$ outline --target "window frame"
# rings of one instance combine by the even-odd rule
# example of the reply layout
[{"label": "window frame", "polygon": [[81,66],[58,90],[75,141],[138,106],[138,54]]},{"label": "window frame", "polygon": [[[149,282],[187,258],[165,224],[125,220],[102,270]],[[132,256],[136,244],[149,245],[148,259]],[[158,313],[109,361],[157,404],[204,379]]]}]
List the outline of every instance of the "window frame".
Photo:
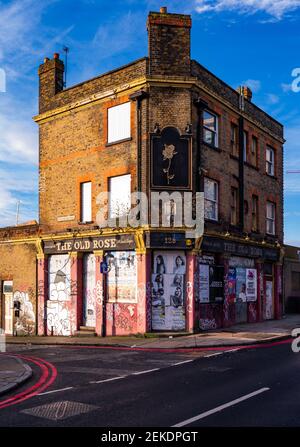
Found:
[{"label": "window frame", "polygon": [[248,154],[249,136],[249,132],[247,130],[243,130],[243,162],[246,163],[248,162]]},{"label": "window frame", "polygon": [[[204,216],[205,220],[216,222],[220,221],[219,220],[219,182],[209,177],[204,177]],[[206,181],[213,182],[215,186],[216,184],[216,199],[209,199],[206,197],[206,193],[205,188]],[[205,206],[207,202],[212,203],[216,218],[208,217],[206,215],[206,206]]]},{"label": "window frame", "polygon": [[231,122],[230,134],[231,138],[230,142],[231,148],[231,155],[237,157],[239,156],[238,137],[238,127],[235,123]]},{"label": "window frame", "polygon": [[[259,198],[256,194],[252,194],[252,198],[251,202],[252,212],[251,217],[252,215],[251,230],[254,232],[258,232],[259,228]],[[256,212],[254,212],[254,202],[256,205]],[[255,226],[254,223],[254,219],[255,221]]]},{"label": "window frame", "polygon": [[[266,169],[266,174],[272,177],[276,176],[275,175],[275,152],[274,148],[268,145],[266,147],[265,157],[266,159],[266,164],[265,171]],[[268,153],[273,154],[272,157],[272,161],[268,160]],[[273,172],[270,173],[268,168],[270,167],[270,165],[272,169],[271,171]]]},{"label": "window frame", "polygon": [[[205,109],[203,110],[202,123],[202,138],[203,142],[211,147],[215,148],[219,148],[219,116],[215,113],[209,110],[210,109]],[[206,112],[208,114],[215,118],[215,130],[212,130],[204,124],[204,118]],[[214,136],[214,143],[207,142],[205,139],[205,131],[212,133]]]},{"label": "window frame", "polygon": [[[271,201],[267,201],[266,204],[266,234],[273,236],[275,236],[276,232],[276,203],[275,203]],[[268,217],[268,205],[272,205],[273,215],[272,217]],[[268,223],[272,222],[272,227],[273,231],[272,232],[268,231]]]},{"label": "window frame", "polygon": [[[238,224],[238,188],[231,186],[231,194],[230,199],[231,197],[230,211],[231,209],[230,218],[230,224],[233,226],[237,226]],[[235,222],[233,222],[233,210],[235,213]],[[235,201],[235,203],[233,203],[233,202],[233,197]],[[235,196],[233,194],[234,192]]]}]

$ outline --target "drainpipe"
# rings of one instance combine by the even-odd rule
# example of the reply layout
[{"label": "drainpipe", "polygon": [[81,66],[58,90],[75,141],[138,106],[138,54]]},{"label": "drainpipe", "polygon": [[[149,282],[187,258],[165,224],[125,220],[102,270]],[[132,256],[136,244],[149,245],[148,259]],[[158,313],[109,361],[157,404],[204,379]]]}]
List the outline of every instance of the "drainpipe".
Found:
[{"label": "drainpipe", "polygon": [[239,223],[240,229],[243,233],[244,229],[244,118],[240,115],[239,122]]},{"label": "drainpipe", "polygon": [[137,105],[136,107],[137,117],[136,115],[137,131],[136,135],[137,143],[137,180],[137,186],[138,192],[142,192],[142,117],[141,106],[142,100],[149,97],[149,93],[143,90],[139,91],[135,92],[129,97],[131,101],[136,101]]},{"label": "drainpipe", "polygon": [[194,104],[197,108],[197,147],[196,160],[197,165],[196,190],[197,192],[199,187],[199,192],[204,192],[204,179],[202,169],[202,154],[201,147],[203,139],[203,113],[204,109],[208,107],[208,104],[201,99],[202,98],[197,98],[194,102]]}]

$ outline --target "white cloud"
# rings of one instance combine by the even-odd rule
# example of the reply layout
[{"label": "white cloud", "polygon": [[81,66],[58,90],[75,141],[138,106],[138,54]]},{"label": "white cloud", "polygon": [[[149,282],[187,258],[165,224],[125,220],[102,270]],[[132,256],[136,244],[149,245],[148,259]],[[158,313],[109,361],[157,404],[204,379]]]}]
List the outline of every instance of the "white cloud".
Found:
[{"label": "white cloud", "polygon": [[259,80],[249,79],[247,80],[242,82],[242,85],[248,86],[253,92],[254,93],[258,93],[261,88],[261,81]]},{"label": "white cloud", "polygon": [[286,14],[296,10],[300,7],[300,0],[196,0],[196,11],[200,13],[211,12],[235,11],[241,14],[254,14],[258,12],[263,12],[278,20],[282,19]]},{"label": "white cloud", "polygon": [[290,84],[286,83],[281,83],[281,87],[283,92],[286,93],[290,91],[292,91],[292,81]]},{"label": "white cloud", "polygon": [[268,104],[273,105],[278,104],[280,99],[279,96],[278,96],[274,94],[270,93],[265,96],[267,96],[267,100]]}]

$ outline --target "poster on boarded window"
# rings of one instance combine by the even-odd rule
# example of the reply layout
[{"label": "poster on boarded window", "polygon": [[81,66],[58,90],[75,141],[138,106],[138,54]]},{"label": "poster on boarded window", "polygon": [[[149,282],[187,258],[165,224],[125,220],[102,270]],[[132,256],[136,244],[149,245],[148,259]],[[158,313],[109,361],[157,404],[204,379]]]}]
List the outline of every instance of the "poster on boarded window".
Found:
[{"label": "poster on boarded window", "polygon": [[107,281],[108,297],[109,301],[129,303],[133,303],[137,301],[137,292],[136,288],[137,278],[137,273],[136,256],[134,251],[116,251],[107,253],[106,260],[108,267]]},{"label": "poster on boarded window", "polygon": [[228,289],[228,297],[229,303],[234,303],[236,298],[236,269],[234,268],[229,268],[228,273],[227,281]]},{"label": "poster on boarded window", "polygon": [[210,266],[206,264],[199,264],[199,299],[200,303],[208,303],[209,301],[209,270]]},{"label": "poster on boarded window", "polygon": [[257,273],[256,269],[246,269],[246,291],[247,301],[256,301],[257,299]]},{"label": "poster on boarded window", "polygon": [[247,300],[246,293],[246,269],[244,268],[236,268],[236,302],[240,302],[239,303],[248,301]]}]

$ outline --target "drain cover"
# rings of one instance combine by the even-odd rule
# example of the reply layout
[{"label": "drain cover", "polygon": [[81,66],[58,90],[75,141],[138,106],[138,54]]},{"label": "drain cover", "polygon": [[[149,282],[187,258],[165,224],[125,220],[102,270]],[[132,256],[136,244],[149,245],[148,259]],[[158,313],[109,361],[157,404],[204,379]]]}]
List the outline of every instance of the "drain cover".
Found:
[{"label": "drain cover", "polygon": [[94,410],[98,408],[98,407],[77,402],[67,401],[61,401],[35,407],[21,411],[23,413],[38,417],[56,421],[61,420],[81,414],[89,412]]}]

